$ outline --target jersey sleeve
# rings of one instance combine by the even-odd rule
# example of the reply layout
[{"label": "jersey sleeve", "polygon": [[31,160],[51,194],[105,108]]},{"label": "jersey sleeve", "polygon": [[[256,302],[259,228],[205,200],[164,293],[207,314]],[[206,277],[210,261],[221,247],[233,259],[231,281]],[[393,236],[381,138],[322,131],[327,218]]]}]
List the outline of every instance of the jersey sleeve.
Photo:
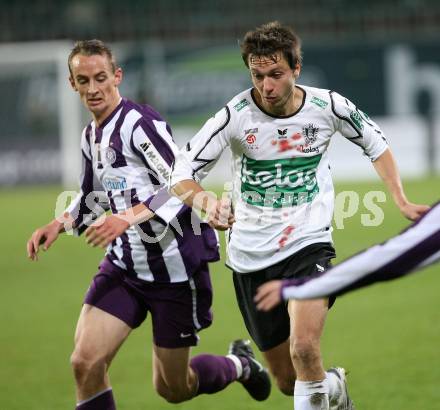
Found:
[{"label": "jersey sleeve", "polygon": [[330,94],[332,111],[336,118],[336,131],[338,131],[346,138],[350,141],[361,147],[365,154],[373,161],[380,157],[388,147],[388,144],[384,134],[378,125],[354,104],[349,100],[335,92],[331,91]]},{"label": "jersey sleeve", "polygon": [[171,173],[171,167],[178,152],[178,147],[173,141],[170,129],[165,121],[150,120],[143,118],[134,126],[131,141],[131,146],[135,153],[139,156],[149,172],[150,179],[156,183],[156,192],[143,202],[147,207],[168,224],[176,216],[183,206],[182,202],[169,194],[167,188]]},{"label": "jersey sleeve", "polygon": [[229,107],[227,106],[215,114],[215,116],[209,119],[200,130],[180,151],[176,157],[171,176],[170,185],[172,186],[181,181],[191,179],[200,182],[209,172],[213,167],[221,155],[223,151],[230,143],[231,129],[231,115]]},{"label": "jersey sleeve", "polygon": [[167,126],[166,122],[154,120],[142,119],[134,126],[131,141],[133,150],[138,155],[149,170],[151,170],[151,175],[158,181],[160,185],[167,184],[170,176],[172,163],[174,162],[175,156],[178,153],[178,149],[172,138]]},{"label": "jersey sleeve", "polygon": [[69,213],[74,220],[73,230],[74,234],[78,235],[82,234],[93,221],[109,209],[109,205],[108,198],[102,186],[94,175],[91,152],[90,139],[90,128],[86,128],[83,132],[81,139],[82,168],[79,180],[80,187],[80,191],[70,204],[65,211]]}]

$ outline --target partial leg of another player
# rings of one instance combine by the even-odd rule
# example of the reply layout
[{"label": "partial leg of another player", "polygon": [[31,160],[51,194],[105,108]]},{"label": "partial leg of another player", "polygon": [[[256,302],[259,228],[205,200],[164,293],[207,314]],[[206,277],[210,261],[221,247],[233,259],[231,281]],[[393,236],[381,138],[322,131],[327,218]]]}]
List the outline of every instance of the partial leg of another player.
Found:
[{"label": "partial leg of another player", "polygon": [[190,361],[190,347],[172,348],[165,348],[154,345],[153,350],[153,383],[157,393],[171,403],[179,403],[190,399],[199,394],[211,394],[221,391],[234,381],[240,381],[252,397],[259,401],[267,399],[270,393],[270,381],[267,373],[248,351],[233,352],[226,356],[222,356],[207,354],[203,354],[193,357]]},{"label": "partial leg of another player", "polygon": [[153,384],[158,394],[171,403],[177,403],[191,399],[197,394],[198,384],[197,376],[189,366],[190,347],[173,348],[175,349],[164,348],[153,345]]},{"label": "partial leg of another player", "polygon": [[252,397],[257,400],[264,400],[270,395],[270,380],[266,370],[253,358],[253,353],[246,347],[230,353],[226,356],[207,354],[198,355],[190,359],[190,348],[198,343],[198,332],[211,324],[212,318],[211,310],[212,296],[212,289],[207,264],[186,283],[153,286],[147,296],[150,301],[150,310],[152,318],[154,346],[153,351],[153,383],[158,393],[168,401],[176,403],[190,399],[198,394],[212,394],[222,390],[231,383],[235,381],[240,381]]},{"label": "partial leg of another player", "polygon": [[290,358],[290,339],[287,339],[286,341],[271,349],[261,352],[277,385],[280,391],[286,395],[292,396],[294,392],[294,385],[296,377],[296,374],[291,360],[287,360]]},{"label": "partial leg of another player", "polygon": [[114,357],[122,344],[130,333],[131,329],[127,324],[114,316],[96,307],[85,304],[82,309],[78,322],[75,337],[75,346],[71,359],[77,390],[77,410],[96,410],[100,409],[111,410],[116,408],[107,372]]},{"label": "partial leg of another player", "polygon": [[172,348],[165,348],[154,345],[153,350],[153,383],[158,394],[165,398],[168,402],[177,403],[188,400],[197,395],[202,394],[211,394],[222,390],[231,383],[237,380],[242,374],[243,368],[247,365],[243,362],[234,363],[234,361],[224,356],[218,356],[205,354],[194,357],[190,361],[190,347]]}]

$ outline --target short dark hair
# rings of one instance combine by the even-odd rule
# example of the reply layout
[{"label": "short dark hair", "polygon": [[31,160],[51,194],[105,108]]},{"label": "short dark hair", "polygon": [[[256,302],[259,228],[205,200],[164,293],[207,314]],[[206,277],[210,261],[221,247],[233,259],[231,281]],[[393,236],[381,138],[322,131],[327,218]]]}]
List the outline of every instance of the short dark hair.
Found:
[{"label": "short dark hair", "polygon": [[115,72],[116,68],[116,62],[111,49],[103,42],[97,39],[92,39],[90,40],[85,40],[77,41],[74,46],[69,55],[68,60],[68,65],[70,74],[72,75],[71,64],[72,60],[75,56],[79,54],[87,56],[98,55],[106,55],[111,65],[112,71]]},{"label": "short dark hair", "polygon": [[279,21],[274,21],[262,25],[254,30],[246,33],[243,40],[240,45],[244,63],[249,69],[249,55],[264,56],[272,56],[277,52],[281,51],[289,64],[290,68],[294,69],[296,65],[302,63],[301,41],[291,27],[283,25]]}]

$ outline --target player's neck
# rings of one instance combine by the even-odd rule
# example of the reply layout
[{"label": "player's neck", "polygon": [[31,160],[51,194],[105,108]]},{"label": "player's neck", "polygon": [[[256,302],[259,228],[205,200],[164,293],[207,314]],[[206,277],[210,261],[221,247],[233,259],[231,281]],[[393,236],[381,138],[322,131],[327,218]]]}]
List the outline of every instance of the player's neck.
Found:
[{"label": "player's neck", "polygon": [[120,103],[122,98],[121,97],[118,92],[117,97],[113,100],[111,104],[102,112],[98,113],[92,113],[92,116],[95,123],[97,127],[101,127],[101,126],[113,113],[116,109]]},{"label": "player's neck", "polygon": [[303,93],[302,89],[298,88],[299,87],[294,86],[292,93],[290,97],[286,102],[286,104],[281,107],[280,106],[280,111],[277,115],[285,116],[289,116],[295,114],[301,106],[303,101]]}]

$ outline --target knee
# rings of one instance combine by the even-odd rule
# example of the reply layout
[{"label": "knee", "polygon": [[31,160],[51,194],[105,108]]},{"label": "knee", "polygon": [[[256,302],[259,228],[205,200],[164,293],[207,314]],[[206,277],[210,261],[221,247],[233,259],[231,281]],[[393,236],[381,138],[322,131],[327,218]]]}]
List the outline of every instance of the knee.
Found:
[{"label": "knee", "polygon": [[319,340],[307,339],[299,339],[292,342],[291,352],[293,363],[298,362],[306,365],[311,364],[321,359],[320,354],[320,345]]},{"label": "knee", "polygon": [[70,362],[74,373],[75,379],[79,382],[83,382],[88,379],[90,375],[100,373],[102,369],[105,373],[105,360],[96,356],[97,355],[90,354],[80,349],[75,349],[70,358]]}]

